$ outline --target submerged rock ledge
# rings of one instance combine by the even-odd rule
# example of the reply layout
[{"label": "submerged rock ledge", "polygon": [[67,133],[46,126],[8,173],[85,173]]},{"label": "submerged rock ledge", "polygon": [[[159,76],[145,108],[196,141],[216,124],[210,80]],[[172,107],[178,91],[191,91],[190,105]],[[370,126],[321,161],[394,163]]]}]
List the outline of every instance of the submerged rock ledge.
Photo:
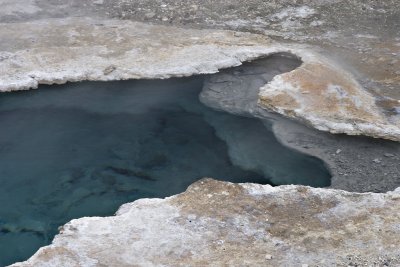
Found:
[{"label": "submerged rock ledge", "polygon": [[272,187],[268,185],[246,184],[235,184],[207,179],[203,179],[190,186],[186,192],[164,199],[143,199],[123,205],[114,217],[90,217],[73,220],[61,228],[61,233],[57,235],[52,244],[42,248],[26,262],[14,264],[13,267],[32,266],[210,266],[354,266],[360,265],[377,266],[400,266],[400,227],[400,190],[383,194],[369,193],[351,193],[343,191],[313,188],[302,186],[286,186]]},{"label": "submerged rock ledge", "polygon": [[350,73],[337,66],[337,64],[301,45],[291,45],[274,42],[263,35],[220,30],[194,30],[117,20],[98,20],[91,18],[66,18],[39,20],[27,23],[3,23],[0,35],[2,42],[0,49],[0,92],[31,89],[41,84],[63,83],[73,81],[93,80],[102,81],[110,80],[164,78],[216,73],[220,69],[237,66],[245,62],[277,53],[290,53],[300,58],[304,62],[300,67],[288,73],[278,75],[268,84],[261,88],[259,103],[261,107],[298,120],[323,131],[353,135],[365,135],[374,137],[400,141],[400,122],[391,115],[385,115],[384,111],[376,104],[376,96],[364,90]]}]

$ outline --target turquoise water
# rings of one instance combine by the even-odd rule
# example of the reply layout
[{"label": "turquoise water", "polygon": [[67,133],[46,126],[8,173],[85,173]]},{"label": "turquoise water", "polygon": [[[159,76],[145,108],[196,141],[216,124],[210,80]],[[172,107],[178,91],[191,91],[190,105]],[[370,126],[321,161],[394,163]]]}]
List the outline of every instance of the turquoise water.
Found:
[{"label": "turquoise water", "polygon": [[200,78],[157,81],[93,82],[77,83],[55,86],[43,86],[38,90],[0,94],[0,203],[0,266],[27,259],[40,247],[49,243],[57,232],[57,228],[72,219],[85,216],[101,216],[112,215],[121,204],[145,197],[165,197],[184,191],[188,185],[203,177],[211,177],[225,181],[282,184],[291,183],[326,187],[330,182],[330,175],[322,161],[288,149],[278,143],[267,125],[258,120],[236,116],[214,111],[202,105],[197,99],[203,83]]}]

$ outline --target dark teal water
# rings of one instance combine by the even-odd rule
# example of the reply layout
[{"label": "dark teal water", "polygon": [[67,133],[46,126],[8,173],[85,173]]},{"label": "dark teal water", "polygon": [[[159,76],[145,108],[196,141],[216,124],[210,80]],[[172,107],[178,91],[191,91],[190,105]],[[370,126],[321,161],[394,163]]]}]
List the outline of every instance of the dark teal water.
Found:
[{"label": "dark teal water", "polygon": [[0,266],[27,259],[40,247],[50,243],[59,226],[74,218],[86,216],[101,216],[112,215],[121,204],[145,197],[165,197],[184,191],[188,185],[203,177],[211,177],[225,181],[282,184],[292,183],[326,187],[330,182],[330,174],[320,160],[296,152],[282,146],[276,140],[268,127],[258,120],[240,117],[214,111],[202,105],[197,99],[203,82],[200,78],[156,81],[95,82],[76,83],[57,86],[43,86],[38,90],[23,92],[0,94]]}]

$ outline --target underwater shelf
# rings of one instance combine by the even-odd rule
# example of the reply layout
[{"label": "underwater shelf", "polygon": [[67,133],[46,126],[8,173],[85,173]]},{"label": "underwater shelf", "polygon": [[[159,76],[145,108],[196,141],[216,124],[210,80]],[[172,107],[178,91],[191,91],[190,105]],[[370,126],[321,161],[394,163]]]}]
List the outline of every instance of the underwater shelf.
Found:
[{"label": "underwater shelf", "polygon": [[207,177],[234,182],[250,182],[266,184],[301,184],[321,187],[330,185],[331,175],[320,159],[305,155],[281,145],[276,139],[267,123],[257,119],[241,117],[215,111],[201,104],[198,99],[204,81],[201,77],[163,80],[70,83],[63,85],[42,86],[37,90],[0,94],[0,202],[0,266],[27,259],[42,246],[49,244],[57,232],[57,228],[72,219],[87,216],[111,216],[121,204],[145,197],[166,197],[183,191],[196,180]]}]

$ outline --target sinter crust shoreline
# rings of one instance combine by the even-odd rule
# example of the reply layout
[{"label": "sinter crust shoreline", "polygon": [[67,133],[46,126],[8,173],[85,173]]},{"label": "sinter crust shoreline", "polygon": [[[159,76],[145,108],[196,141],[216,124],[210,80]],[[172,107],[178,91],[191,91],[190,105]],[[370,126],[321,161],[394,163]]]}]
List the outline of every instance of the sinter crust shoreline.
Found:
[{"label": "sinter crust shoreline", "polygon": [[[253,102],[259,102],[261,109],[275,111],[264,116],[269,117],[274,116],[274,131],[282,143],[306,153],[320,157],[328,164],[332,174],[332,187],[345,190],[363,192],[368,191],[383,192],[397,188],[400,184],[399,144],[364,138],[355,138],[327,134],[318,130],[354,135],[366,135],[394,140],[399,138],[398,115],[383,110],[376,100],[376,95],[364,89],[352,73],[346,70],[339,64],[314,51],[315,47],[296,44],[284,44],[274,41],[263,35],[221,30],[199,30],[170,27],[117,20],[85,18],[67,18],[65,19],[45,19],[33,21],[3,24],[0,31],[1,49],[0,74],[0,90],[5,91],[26,89],[37,87],[39,83],[64,83],[68,81],[95,80],[107,80],[180,77],[198,74],[211,74],[228,67],[239,66],[242,62],[283,52],[296,56],[303,62],[300,66],[292,71],[275,76],[273,80],[260,86],[260,96]],[[282,114],[301,123],[297,124],[273,114]],[[312,131],[301,124],[314,127],[319,131]],[[229,112],[230,107],[221,108]]]},{"label": "sinter crust shoreline", "polygon": [[[312,126],[319,130],[352,135],[362,135],[400,141],[400,123],[384,113],[375,103],[375,97],[364,89],[351,75],[326,58],[299,45],[286,45],[274,42],[264,36],[226,31],[181,29],[173,27],[157,26],[115,20],[71,19],[55,19],[3,25],[6,30],[0,31],[0,37],[3,42],[3,50],[0,54],[0,91],[4,92],[37,88],[39,84],[65,83],[71,81],[97,80],[150,79],[189,76],[197,74],[217,73],[219,69],[237,66],[244,62],[281,52],[289,52],[300,58],[304,62],[300,67],[288,73],[276,76],[271,82],[260,88],[259,104],[266,109],[300,121]],[[10,36],[17,38],[18,42],[14,43]]]},{"label": "sinter crust shoreline", "polygon": [[[366,130],[372,136],[398,140],[398,132],[390,127],[399,125],[399,68],[400,64],[399,7],[395,1],[350,0],[320,1],[250,1],[246,6],[240,1],[213,1],[193,0],[181,6],[176,0],[154,1],[74,0],[70,6],[45,0],[2,0],[0,36],[0,71],[1,91],[34,88],[40,83],[63,83],[67,81],[180,77],[200,73],[215,73],[220,69],[239,65],[244,61],[279,52],[289,52],[302,58],[304,64],[295,71],[281,75],[261,89],[260,102],[276,112],[293,117],[322,130],[346,129],[350,135]],[[63,234],[56,237],[53,247],[44,248],[22,266],[130,265],[137,264],[144,266],[162,264],[162,260],[171,259],[170,266],[183,262],[187,265],[224,263],[269,266],[309,264],[307,266],[399,265],[399,198],[398,191],[381,194],[359,194],[327,189],[319,189],[296,186],[271,187],[255,185],[235,185],[207,180],[192,185],[187,192],[164,200],[142,200],[122,206],[116,217],[76,219],[62,228]],[[400,147],[397,143],[374,139],[329,134],[311,129],[293,121],[274,117],[274,130],[281,141],[287,145],[322,158],[329,164],[333,175],[331,187],[348,190],[386,192],[399,186]],[[319,77],[324,77],[312,91],[326,93],[329,105],[340,117],[333,116],[322,109],[317,118],[310,116],[306,101],[319,102],[321,96],[314,97],[305,89],[320,71]],[[134,20],[181,26],[186,25],[187,29],[147,25],[130,22]],[[239,30],[243,32],[213,30],[197,31],[189,28],[206,28]],[[346,118],[343,125],[331,125],[324,120],[328,117],[333,123]],[[147,241],[155,249],[143,251]],[[345,77],[336,77],[331,87],[332,77],[343,72]],[[275,42],[265,36],[272,36],[285,42]],[[281,101],[285,95],[293,100],[288,103]],[[376,124],[372,128],[364,124],[370,120]],[[351,121],[360,115],[361,120]],[[251,35],[242,31],[261,34]],[[305,44],[288,45],[293,42]],[[189,239],[181,241],[183,235]],[[86,257],[93,251],[93,257]]]},{"label": "sinter crust shoreline", "polygon": [[400,262],[399,248],[400,244],[400,230],[398,226],[400,219],[400,191],[383,194],[366,193],[362,194],[335,190],[320,189],[301,186],[288,186],[272,187],[268,185],[246,184],[235,184],[208,179],[204,179],[190,186],[186,192],[164,199],[143,199],[123,205],[114,217],[88,217],[74,220],[63,226],[51,245],[42,248],[26,262],[15,264],[14,267],[39,266],[43,267],[96,266],[303,266],[398,266]]}]

